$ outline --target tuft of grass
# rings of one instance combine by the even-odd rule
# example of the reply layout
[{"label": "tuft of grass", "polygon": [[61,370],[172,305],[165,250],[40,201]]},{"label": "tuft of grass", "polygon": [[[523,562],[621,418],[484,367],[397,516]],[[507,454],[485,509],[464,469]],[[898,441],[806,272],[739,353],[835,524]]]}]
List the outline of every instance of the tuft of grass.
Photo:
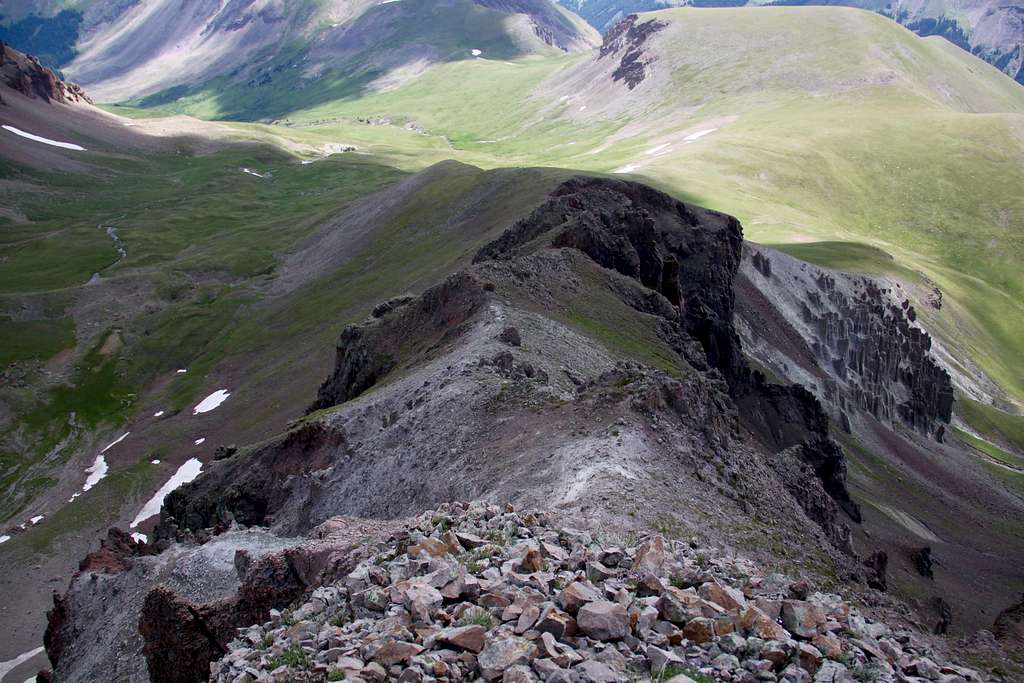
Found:
[{"label": "tuft of grass", "polygon": [[660,683],[667,681],[676,676],[685,675],[697,683],[715,683],[714,679],[691,668],[678,665],[670,665],[658,672],[652,671],[653,679],[655,683]]},{"label": "tuft of grass", "polygon": [[309,658],[305,651],[300,647],[296,646],[292,646],[283,653],[271,660],[271,669],[275,669],[281,666],[303,669],[309,668],[310,664]]},{"label": "tuft of grass", "polygon": [[469,609],[459,620],[457,625],[461,626],[478,625],[489,631],[498,625],[498,620],[491,614],[480,607],[475,609]]}]

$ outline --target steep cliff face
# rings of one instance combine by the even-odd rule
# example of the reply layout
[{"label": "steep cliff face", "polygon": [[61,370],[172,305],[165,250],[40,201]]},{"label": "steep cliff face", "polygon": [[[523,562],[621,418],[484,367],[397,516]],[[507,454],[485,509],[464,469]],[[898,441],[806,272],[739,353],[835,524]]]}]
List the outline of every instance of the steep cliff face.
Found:
[{"label": "steep cliff face", "polygon": [[21,53],[0,41],[0,80],[9,87],[27,97],[62,104],[85,102],[91,103],[90,99],[77,84],[65,82],[50,69],[43,66],[35,57]]},{"label": "steep cliff face", "polygon": [[862,412],[890,425],[902,425],[941,440],[952,413],[953,387],[949,373],[931,356],[931,337],[916,324],[916,311],[906,298],[868,277],[828,272],[769,249],[748,245],[737,284],[740,326],[747,351],[779,376],[808,385],[822,401],[833,417],[849,431],[851,417]]},{"label": "steep cliff face", "polygon": [[734,299],[732,282],[739,264],[743,232],[736,218],[683,203],[649,187],[634,183],[583,178],[569,181],[553,193],[550,200],[478,253],[474,262],[511,258],[543,244],[555,248],[573,248],[583,253],[600,265],[637,281],[672,304],[683,331],[704,346],[706,364],[719,370],[733,387],[746,372],[739,343],[732,326]]}]

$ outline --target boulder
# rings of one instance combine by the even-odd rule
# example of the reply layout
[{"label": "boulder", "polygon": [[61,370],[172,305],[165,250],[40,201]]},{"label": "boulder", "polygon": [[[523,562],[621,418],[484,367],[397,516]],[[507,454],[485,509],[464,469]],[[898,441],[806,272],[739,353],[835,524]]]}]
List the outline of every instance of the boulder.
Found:
[{"label": "boulder", "polygon": [[381,665],[387,667],[407,661],[424,650],[424,648],[414,643],[391,639],[387,639],[381,643],[375,643],[367,648],[368,658]]},{"label": "boulder", "polygon": [[653,646],[648,646],[646,654],[652,674],[658,675],[670,666],[681,666],[686,663],[683,659],[670,650],[666,650]]},{"label": "boulder", "polygon": [[647,572],[658,574],[662,572],[665,566],[667,559],[664,539],[660,535],[654,537],[640,545],[633,557],[631,570],[634,572]]},{"label": "boulder", "polygon": [[591,585],[578,581],[576,581],[565,587],[558,596],[557,599],[559,606],[571,615],[575,615],[584,604],[601,600],[601,594]]},{"label": "boulder", "polygon": [[518,665],[528,665],[535,655],[535,647],[531,642],[519,637],[491,639],[482,649],[477,656],[477,660],[481,675],[488,681],[493,681],[501,678],[505,670]]},{"label": "boulder", "polygon": [[746,600],[741,591],[721,584],[717,582],[708,582],[701,585],[698,590],[699,596],[705,600],[714,603],[727,610],[731,610],[740,609],[746,606]]},{"label": "boulder", "polygon": [[580,630],[592,638],[603,641],[622,639],[630,633],[630,617],[624,606],[618,603],[603,601],[598,601],[583,605],[578,612],[577,621]]},{"label": "boulder", "polygon": [[565,637],[572,637],[577,631],[577,624],[575,619],[571,615],[556,608],[551,607],[542,613],[540,619],[535,623],[534,627],[539,631],[543,633],[549,633],[559,640]]},{"label": "boulder", "polygon": [[813,676],[818,670],[821,665],[823,658],[822,653],[815,647],[807,643],[801,643],[798,645],[797,656],[800,667]]},{"label": "boulder", "polygon": [[601,662],[594,660],[587,660],[572,669],[580,676],[580,680],[587,683],[618,683],[619,677],[613,669]]},{"label": "boulder", "polygon": [[788,636],[787,632],[761,610],[754,606],[748,606],[735,621],[737,628],[742,632],[755,636],[764,640],[785,640]]},{"label": "boulder", "polygon": [[715,637],[715,622],[711,619],[703,617],[698,617],[687,622],[683,629],[684,636],[689,640],[699,645],[709,642]]},{"label": "boulder", "polygon": [[447,543],[437,538],[426,538],[421,541],[410,546],[408,550],[409,557],[417,558],[423,555],[430,557],[442,557],[448,554],[451,550]]},{"label": "boulder", "polygon": [[782,602],[781,619],[784,627],[797,637],[809,640],[819,633],[820,627],[825,623],[826,619],[824,612],[820,606],[808,602],[793,600],[787,600]]},{"label": "boulder", "polygon": [[691,589],[684,590],[669,586],[664,589],[657,603],[657,607],[662,618],[676,624],[682,624],[692,618],[702,616],[699,596]]},{"label": "boulder", "polygon": [[467,626],[450,628],[442,630],[438,638],[441,642],[461,648],[478,654],[484,647],[486,635],[486,631],[483,626],[473,624]]}]

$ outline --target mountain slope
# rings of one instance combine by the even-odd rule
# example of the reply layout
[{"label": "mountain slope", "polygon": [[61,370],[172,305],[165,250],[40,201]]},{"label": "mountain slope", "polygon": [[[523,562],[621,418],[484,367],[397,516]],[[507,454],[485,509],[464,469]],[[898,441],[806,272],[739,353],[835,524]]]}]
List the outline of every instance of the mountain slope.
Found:
[{"label": "mountain slope", "polygon": [[[82,31],[71,46],[76,56],[61,67],[103,102],[142,97],[177,86],[199,86],[219,76],[255,87],[268,84],[272,78],[287,78],[295,88],[320,87],[323,79],[341,74],[350,79],[363,70],[381,75],[399,67],[416,68],[437,61],[472,58],[472,50],[482,50],[502,58],[561,50],[573,51],[591,47],[599,41],[596,33],[576,16],[545,0],[447,0],[438,3],[419,0],[385,3],[372,0],[317,2],[284,2],[280,0],[236,0],[226,3],[204,0],[193,0],[185,4],[163,0],[148,0],[116,6],[99,15],[92,7],[84,8]],[[31,39],[18,24],[7,29],[12,38]],[[44,21],[31,16],[20,23]]]},{"label": "mountain slope", "polygon": [[922,36],[938,35],[991,63],[1015,80],[1024,84],[1024,8],[1017,0],[952,0],[941,2],[923,2],[919,0],[900,0],[895,3],[878,0],[780,0],[775,2],[756,0],[558,0],[562,4],[578,13],[599,30],[605,32],[628,14],[682,6],[705,7],[733,7],[745,5],[842,5],[875,11],[892,18]]}]

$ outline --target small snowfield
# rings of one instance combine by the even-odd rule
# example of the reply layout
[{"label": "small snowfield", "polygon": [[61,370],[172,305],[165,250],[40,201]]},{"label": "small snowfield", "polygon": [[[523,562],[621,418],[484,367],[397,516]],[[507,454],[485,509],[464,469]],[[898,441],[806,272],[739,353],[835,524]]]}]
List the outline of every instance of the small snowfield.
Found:
[{"label": "small snowfield", "polygon": [[220,389],[207,397],[193,408],[193,414],[196,415],[209,412],[219,407],[232,394],[224,389]]},{"label": "small snowfield", "polygon": [[76,151],[86,151],[85,148],[73,143],[56,141],[40,136],[35,135],[21,130],[13,126],[3,124],[2,128],[7,131],[23,138],[51,146]]},{"label": "small snowfield", "polygon": [[173,491],[182,485],[189,483],[196,479],[202,471],[202,462],[194,458],[184,463],[175,473],[153,496],[143,507],[130,524],[130,528],[135,528],[142,522],[159,513],[165,498]]}]

